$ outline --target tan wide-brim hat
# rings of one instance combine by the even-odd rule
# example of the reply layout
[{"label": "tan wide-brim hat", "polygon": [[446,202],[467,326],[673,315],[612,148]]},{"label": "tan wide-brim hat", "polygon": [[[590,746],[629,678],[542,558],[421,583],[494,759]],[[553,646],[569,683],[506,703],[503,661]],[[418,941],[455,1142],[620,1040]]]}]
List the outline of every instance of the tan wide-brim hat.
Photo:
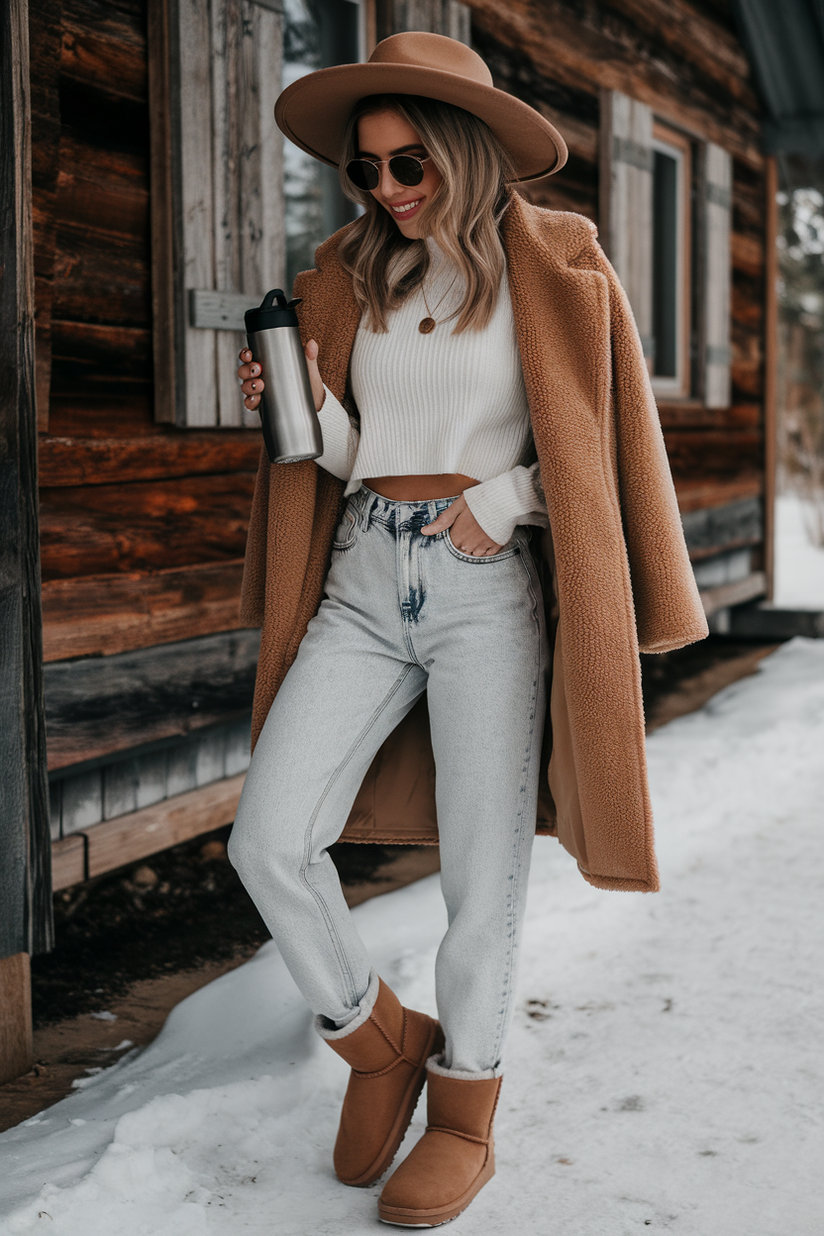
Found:
[{"label": "tan wide-brim hat", "polygon": [[367,62],[336,66],[312,72],[298,79],[281,93],[274,108],[277,125],[294,144],[320,160],[337,168],[346,125],[356,102],[369,95],[398,94],[422,96],[459,106],[485,122],[511,156],[518,181],[535,181],[558,171],[567,160],[567,146],[558,131],[533,108],[511,95],[493,87],[490,70],[478,54],[457,40],[431,33],[410,32],[393,35],[378,44]]}]

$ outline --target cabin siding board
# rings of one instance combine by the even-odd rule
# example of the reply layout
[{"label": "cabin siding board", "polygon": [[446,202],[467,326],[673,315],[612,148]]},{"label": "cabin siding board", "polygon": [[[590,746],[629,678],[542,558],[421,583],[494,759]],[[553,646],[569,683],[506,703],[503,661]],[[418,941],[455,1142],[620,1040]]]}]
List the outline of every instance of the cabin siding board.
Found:
[{"label": "cabin siding board", "polygon": [[[45,705],[49,750],[49,769],[53,771],[112,756],[144,743],[183,737],[190,732],[244,717],[250,712],[260,637],[258,631],[244,630],[188,640],[133,652],[48,664],[45,668]],[[218,760],[218,755],[202,756],[205,762]]]}]

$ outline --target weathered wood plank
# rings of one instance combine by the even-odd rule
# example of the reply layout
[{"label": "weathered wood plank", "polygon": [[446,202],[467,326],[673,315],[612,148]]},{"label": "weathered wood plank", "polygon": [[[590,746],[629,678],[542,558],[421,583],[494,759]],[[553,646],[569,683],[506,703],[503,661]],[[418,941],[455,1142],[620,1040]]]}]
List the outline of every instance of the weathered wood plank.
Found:
[{"label": "weathered wood plank", "polygon": [[610,8],[624,14],[636,29],[644,34],[650,43],[662,46],[674,59],[687,61],[734,99],[742,100],[748,108],[757,111],[759,105],[753,87],[748,59],[736,35],[733,25],[717,5],[711,16],[705,11],[701,13],[684,0],[612,0]]},{"label": "weathered wood plank", "polygon": [[37,415],[39,432],[47,432],[48,426],[51,368],[51,318],[56,227],[55,199],[59,167],[60,130],[59,68],[62,40],[62,0],[41,0],[29,13],[30,46],[32,57],[30,68],[32,132],[32,202],[34,225],[35,291],[35,346]]},{"label": "weathered wood plank", "polygon": [[43,624],[44,660],[48,662],[80,656],[108,655],[240,628],[239,601],[243,564],[240,560],[223,564],[209,564],[150,574],[135,572],[122,575],[47,581],[43,586]]},{"label": "weathered wood plank", "polygon": [[183,280],[172,271],[167,272],[176,285],[175,310],[175,345],[178,352],[176,407],[170,417],[164,412],[159,419],[171,419],[193,427],[219,424],[215,333],[188,327],[186,296],[189,288],[215,288],[215,246],[221,242],[213,194],[211,35],[209,6],[193,0],[169,0],[170,78],[172,87],[170,123],[175,126],[172,156],[177,173],[170,182],[175,186],[174,216],[178,241],[175,263]]},{"label": "weathered wood plank", "polygon": [[764,490],[763,476],[758,471],[732,477],[675,476],[674,481],[679,507],[682,514],[707,508],[719,506],[749,498],[762,496]]},{"label": "weathered wood plank", "polygon": [[97,759],[144,744],[176,736],[245,715],[250,711],[259,647],[259,632],[245,630],[194,639],[140,651],[46,665],[45,670],[49,769],[54,770]]},{"label": "weathered wood plank", "polygon": [[54,317],[52,321],[52,354],[54,361],[72,361],[76,367],[93,366],[95,370],[87,375],[86,384],[91,387],[101,372],[121,381],[137,378],[148,382],[151,378],[151,336],[148,330],[140,326],[104,325],[96,322],[68,321]]},{"label": "weathered wood plank", "polygon": [[195,474],[224,473],[256,470],[260,454],[260,436],[252,431],[226,431],[212,432],[195,430],[185,433],[157,431],[150,439],[108,438],[88,439],[45,437],[40,440],[39,449],[40,484],[44,487],[108,484],[142,480],[175,478]]},{"label": "weathered wood plank", "polygon": [[143,102],[147,99],[145,21],[141,5],[130,12],[123,6],[116,7],[102,0],[64,0],[62,75],[93,85],[103,85],[108,91]]},{"label": "weathered wood plank", "polygon": [[237,722],[226,731],[225,766],[225,775],[229,777],[247,769],[250,762],[250,743],[251,733],[249,720],[245,718]]},{"label": "weathered wood plank", "polygon": [[754,402],[744,403],[717,408],[709,408],[699,401],[677,401],[667,402],[659,399],[658,407],[661,423],[665,430],[672,428],[743,429],[756,429],[762,424],[763,414],[761,404]]},{"label": "weathered wood plank", "polygon": [[[620,91],[648,105],[658,116],[699,137],[719,143],[756,170],[762,168],[765,160],[760,148],[759,113],[751,93],[738,98],[720,88],[716,79],[706,77],[693,56],[676,55],[665,47],[660,32],[650,38],[631,19],[623,19],[612,10],[607,24],[598,6],[583,8],[573,0],[546,0],[538,6],[529,0],[513,0],[503,7],[494,0],[475,0],[472,6],[473,35],[477,42],[480,31],[487,42],[497,42],[520,60],[529,60],[547,79],[581,90],[610,89]],[[710,29],[715,25],[707,18]]]},{"label": "weathered wood plank", "polygon": [[[66,778],[62,787],[62,824],[61,829],[63,836],[71,835],[99,822],[103,819],[103,794],[102,771],[98,768]],[[76,700],[75,707],[83,707],[83,701]]]},{"label": "weathered wood plank", "polygon": [[199,736],[195,756],[195,780],[197,786],[202,786],[223,778],[225,773],[226,737],[223,727],[217,727]]},{"label": "weathered wood plank", "polygon": [[[225,780],[180,794],[161,803],[96,825],[87,832],[53,843],[52,849],[56,891],[136,861],[233,822],[245,775],[241,773]],[[85,861],[88,847],[88,869]]]},{"label": "weathered wood plank", "polygon": [[209,328],[195,306],[196,326],[191,317],[190,293],[247,294],[247,308],[284,279],[285,243],[282,203],[282,145],[274,132],[272,115],[280,77],[282,17],[276,6],[255,4],[245,0],[215,0],[207,7],[194,0],[152,0],[150,58],[153,172],[157,191],[153,196],[152,216],[155,305],[156,420],[190,426],[254,424],[239,398],[236,380],[237,354],[243,344],[243,334]]},{"label": "weathered wood plank", "polygon": [[736,606],[766,594],[766,578],[763,572],[755,572],[742,580],[699,591],[703,607],[707,616],[727,607]]},{"label": "weathered wood plank", "polygon": [[[31,191],[28,11],[26,0],[11,0],[0,8],[0,220],[0,443],[0,528],[3,532],[0,565],[0,848],[0,957],[49,949],[52,938],[50,882],[50,817],[46,772],[43,715],[40,580],[38,553],[37,442],[34,347],[34,276]],[[19,986],[8,1016],[27,1020]]]},{"label": "weathered wood plank", "polygon": [[86,864],[86,838],[82,833],[52,842],[52,856],[53,886],[55,893],[87,879]]},{"label": "weathered wood plank", "polygon": [[[153,393],[151,385],[136,379],[118,383],[107,379],[96,383],[93,390],[88,389],[88,366],[74,366],[58,359],[53,365],[50,407],[50,431],[57,437],[95,438],[151,436],[157,432],[153,417]],[[86,383],[85,391],[79,380],[81,376]]]},{"label": "weathered wood plank", "polygon": [[601,92],[600,202],[601,240],[629,298],[646,356],[653,352],[652,292],[653,234],[653,114],[648,106],[617,91],[605,90]]},{"label": "weathered wood plank", "polygon": [[172,123],[173,91],[171,76],[171,61],[169,0],[148,0],[148,76],[150,127],[150,170],[152,189],[150,204],[154,379],[154,420],[174,424],[176,419],[178,360],[176,353],[176,306],[180,305],[175,278],[175,252],[179,245],[180,219],[174,209],[175,185],[174,161],[175,127]]},{"label": "weathered wood plank", "polygon": [[701,390],[707,408],[725,408],[730,404],[731,384],[730,376],[731,348],[730,336],[732,161],[727,151],[712,143],[707,143],[702,150],[700,177],[701,204],[700,223],[702,234],[699,300],[700,318]]},{"label": "weathered wood plank", "polygon": [[275,139],[274,106],[281,87],[283,28],[283,17],[275,8],[248,2],[244,7],[243,34],[239,56],[239,77],[246,104],[241,119],[239,181],[241,246],[239,287],[246,293],[261,292],[283,285],[285,274],[285,234],[283,200],[283,163],[281,142]]},{"label": "weathered wood plank", "polygon": [[764,244],[761,238],[745,235],[737,231],[731,234],[731,256],[733,268],[738,271],[756,277],[762,276],[764,268]]},{"label": "weathered wood plank", "polygon": [[60,319],[93,321],[118,325],[149,326],[151,307],[146,239],[100,231],[90,226],[72,226],[61,222],[58,226],[56,245],[53,316]]},{"label": "weathered wood plank", "polygon": [[760,336],[752,334],[746,341],[746,355],[739,348],[742,341],[738,332],[733,330],[733,360],[731,366],[731,375],[733,391],[732,396],[733,400],[742,402],[747,399],[763,396],[763,361]]},{"label": "weathered wood plank", "polygon": [[43,579],[55,579],[136,571],[155,571],[207,562],[225,562],[243,556],[255,476],[249,472],[223,476],[182,477],[173,487],[161,481],[136,483],[125,486],[109,485],[47,489],[41,491],[41,547]]},{"label": "weathered wood plank", "polygon": [[33,1066],[33,1044],[31,1014],[30,958],[28,952],[19,952],[13,955],[0,958],[0,1085],[27,1072]]},{"label": "weathered wood plank", "polygon": [[63,132],[60,144],[60,166],[57,187],[56,209],[62,225],[94,229],[99,232],[133,236],[143,246],[146,242],[149,212],[149,170],[146,155],[141,151],[124,151],[100,146],[69,132]]},{"label": "weathered wood plank", "polygon": [[758,429],[696,429],[668,429],[665,434],[667,452],[673,472],[681,476],[737,475],[759,471],[763,468],[763,433]]},{"label": "weathered wood plank", "polygon": [[215,782],[157,804],[90,828],[87,834],[89,879],[233,822],[245,775],[240,774],[232,778]]},{"label": "weathered wood plank", "polygon": [[682,512],[682,521],[686,543],[693,561],[730,549],[762,543],[764,533],[763,502],[760,497],[748,497],[722,506]]}]

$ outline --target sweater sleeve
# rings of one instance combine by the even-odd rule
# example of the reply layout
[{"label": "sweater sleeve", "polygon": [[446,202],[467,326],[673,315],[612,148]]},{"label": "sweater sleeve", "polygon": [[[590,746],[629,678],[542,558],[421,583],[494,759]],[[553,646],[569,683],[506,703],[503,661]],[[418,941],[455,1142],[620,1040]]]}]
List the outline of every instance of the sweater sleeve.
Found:
[{"label": "sweater sleeve", "polygon": [[322,455],[314,462],[339,479],[348,481],[352,473],[359,444],[359,432],[350,420],[344,407],[324,384],[325,400],[318,414],[322,432],[324,450]]},{"label": "sweater sleeve", "polygon": [[544,527],[548,526],[547,508],[542,488],[538,462],[529,467],[520,466],[465,490],[464,497],[472,514],[485,533],[497,544],[504,545],[511,539],[517,524],[534,524]]}]

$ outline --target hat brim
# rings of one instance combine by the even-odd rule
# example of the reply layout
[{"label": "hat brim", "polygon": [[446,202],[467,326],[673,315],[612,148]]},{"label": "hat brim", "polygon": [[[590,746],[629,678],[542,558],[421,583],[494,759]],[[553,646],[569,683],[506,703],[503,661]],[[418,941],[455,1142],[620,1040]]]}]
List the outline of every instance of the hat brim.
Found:
[{"label": "hat brim", "polygon": [[566,163],[568,152],[562,136],[536,110],[510,94],[447,71],[406,64],[362,63],[324,68],[301,77],[283,91],[276,102],[275,116],[278,126],[294,144],[321,161],[337,168],[346,124],[356,103],[366,96],[381,94],[409,94],[438,100],[463,108],[485,122],[511,156],[518,182],[531,182],[553,174]]}]

